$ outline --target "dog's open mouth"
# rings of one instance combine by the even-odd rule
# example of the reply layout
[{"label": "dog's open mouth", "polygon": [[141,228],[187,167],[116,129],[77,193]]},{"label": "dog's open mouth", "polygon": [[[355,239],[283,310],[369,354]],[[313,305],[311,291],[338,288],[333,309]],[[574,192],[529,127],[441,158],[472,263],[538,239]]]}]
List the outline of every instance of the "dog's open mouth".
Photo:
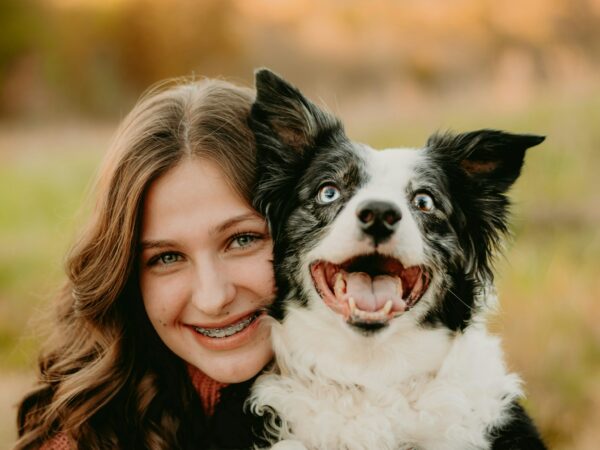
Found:
[{"label": "dog's open mouth", "polygon": [[427,289],[430,277],[426,269],[421,266],[406,267],[397,259],[377,253],[354,257],[340,264],[335,264],[321,260],[312,263],[310,267],[314,285],[325,303],[335,312],[342,315],[347,322],[354,325],[364,325],[371,326],[386,325],[391,319],[400,315],[414,306],[421,298]]}]

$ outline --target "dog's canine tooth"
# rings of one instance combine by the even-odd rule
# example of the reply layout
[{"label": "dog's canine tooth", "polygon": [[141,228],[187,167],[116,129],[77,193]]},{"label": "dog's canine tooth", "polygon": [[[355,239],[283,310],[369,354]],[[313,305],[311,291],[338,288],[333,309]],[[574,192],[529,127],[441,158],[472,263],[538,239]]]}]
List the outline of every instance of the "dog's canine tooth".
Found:
[{"label": "dog's canine tooth", "polygon": [[403,287],[402,280],[399,276],[398,278],[397,287],[397,293],[400,299],[403,295]]},{"label": "dog's canine tooth", "polygon": [[422,276],[419,276],[411,292],[410,296],[411,300],[415,299],[419,296],[421,291],[423,287],[423,280]]},{"label": "dog's canine tooth", "polygon": [[341,272],[337,272],[335,279],[334,288],[334,293],[336,297],[341,298],[344,294],[344,290],[346,286],[343,275],[342,276]]},{"label": "dog's canine tooth", "polygon": [[351,314],[355,314],[358,310],[359,311],[356,305],[356,303],[353,297],[349,297],[348,300],[349,305]]},{"label": "dog's canine tooth", "polygon": [[393,305],[393,301],[389,299],[386,303],[382,308],[377,311],[365,311],[358,308],[353,297],[350,297],[348,301],[349,302],[351,317],[367,321],[385,321],[389,313],[392,309]]},{"label": "dog's canine tooth", "polygon": [[392,300],[388,300],[385,304],[378,312],[382,312],[384,315],[388,315],[392,309],[393,305],[393,301]]}]

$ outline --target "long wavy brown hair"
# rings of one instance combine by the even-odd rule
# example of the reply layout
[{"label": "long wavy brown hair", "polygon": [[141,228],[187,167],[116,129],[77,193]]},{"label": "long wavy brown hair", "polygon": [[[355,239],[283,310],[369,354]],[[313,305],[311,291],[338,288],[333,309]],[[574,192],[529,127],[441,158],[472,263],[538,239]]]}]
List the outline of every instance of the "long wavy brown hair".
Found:
[{"label": "long wavy brown hair", "polygon": [[17,421],[19,436],[15,449],[36,448],[60,432],[66,435],[75,447],[88,449],[119,448],[202,448],[205,421],[199,399],[188,377],[184,363],[167,349],[155,333],[145,313],[138,284],[138,271],[140,220],[143,197],[150,183],[187,156],[206,158],[217,163],[223,170],[232,186],[249,204],[255,166],[254,140],[246,122],[254,92],[220,80],[186,81],[177,80],[152,89],[141,99],[120,126],[100,171],[96,187],[95,206],[88,224],[68,255],[66,264],[67,280],[60,294],[51,333],[39,359],[39,384],[20,403]]}]

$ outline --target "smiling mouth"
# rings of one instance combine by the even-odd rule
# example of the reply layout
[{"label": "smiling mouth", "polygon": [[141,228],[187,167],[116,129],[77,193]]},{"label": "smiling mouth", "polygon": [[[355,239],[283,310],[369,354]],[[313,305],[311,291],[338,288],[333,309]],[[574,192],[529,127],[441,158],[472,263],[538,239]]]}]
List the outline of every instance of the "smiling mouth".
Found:
[{"label": "smiling mouth", "polygon": [[390,320],[401,315],[416,305],[426,291],[430,280],[430,275],[424,266],[415,266],[405,267],[398,259],[377,253],[372,253],[354,257],[340,264],[319,260],[311,264],[310,268],[314,286],[326,305],[335,312],[341,315],[349,324],[372,330],[387,325]]},{"label": "smiling mouth", "polygon": [[237,322],[227,326],[219,328],[216,327],[212,328],[206,328],[196,326],[192,328],[198,333],[204,336],[212,338],[226,338],[234,335],[244,330],[250,326],[262,313],[258,311],[250,315]]}]

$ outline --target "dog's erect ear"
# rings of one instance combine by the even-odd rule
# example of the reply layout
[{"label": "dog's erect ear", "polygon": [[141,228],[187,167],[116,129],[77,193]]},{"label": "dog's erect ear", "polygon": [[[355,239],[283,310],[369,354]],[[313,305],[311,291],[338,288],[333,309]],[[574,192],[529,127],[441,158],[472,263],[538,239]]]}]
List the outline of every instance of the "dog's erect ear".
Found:
[{"label": "dog's erect ear", "polygon": [[261,69],[256,72],[256,99],[251,109],[249,124],[256,138],[257,152],[257,179],[253,204],[258,211],[265,215],[270,225],[274,240],[278,237],[287,217],[295,206],[297,184],[309,159],[321,148],[345,138],[342,125],[335,116],[320,109],[303,96],[300,91],[269,70]]},{"label": "dog's erect ear", "polygon": [[546,137],[527,134],[513,134],[495,130],[484,129],[477,131],[455,135],[434,135],[428,140],[427,147],[441,156],[450,157],[475,181],[495,186],[501,192],[506,191],[518,177],[521,171],[526,150],[543,142]]},{"label": "dog's erect ear", "polygon": [[302,153],[304,149],[314,144],[318,136],[322,133],[335,128],[342,129],[341,123],[332,115],[320,109],[302,95],[299,90],[268,69],[260,69],[255,72],[256,92],[256,100],[252,107],[251,121],[255,130],[269,135],[277,139],[289,151],[290,149]]},{"label": "dog's erect ear", "polygon": [[449,134],[433,135],[427,143],[427,151],[434,162],[442,166],[447,175],[456,209],[457,229],[463,229],[459,237],[467,255],[468,267],[467,272],[479,279],[492,279],[492,259],[494,251],[499,248],[502,236],[508,231],[507,218],[510,202],[505,193],[519,176],[523,165],[525,153],[528,148],[540,144],[545,138],[541,136],[512,134],[499,131],[486,129],[457,135]]}]

